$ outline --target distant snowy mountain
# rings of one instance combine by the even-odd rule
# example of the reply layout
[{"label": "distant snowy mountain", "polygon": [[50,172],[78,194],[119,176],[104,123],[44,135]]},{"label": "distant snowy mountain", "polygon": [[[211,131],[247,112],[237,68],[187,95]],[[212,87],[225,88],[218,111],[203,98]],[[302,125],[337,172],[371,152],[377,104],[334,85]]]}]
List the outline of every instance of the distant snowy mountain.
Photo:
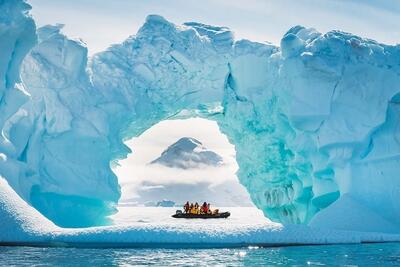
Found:
[{"label": "distant snowy mountain", "polygon": [[201,142],[193,138],[187,137],[183,137],[162,152],[161,156],[151,162],[151,164],[160,164],[168,167],[186,169],[197,168],[201,165],[214,166],[218,166],[223,164],[223,160],[221,156],[212,151],[208,150],[203,146]]}]

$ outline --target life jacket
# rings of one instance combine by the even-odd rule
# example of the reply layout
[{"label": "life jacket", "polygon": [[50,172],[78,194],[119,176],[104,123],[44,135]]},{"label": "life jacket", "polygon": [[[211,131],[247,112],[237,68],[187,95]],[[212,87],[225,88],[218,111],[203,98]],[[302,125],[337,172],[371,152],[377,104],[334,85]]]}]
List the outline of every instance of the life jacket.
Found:
[{"label": "life jacket", "polygon": [[201,207],[203,208],[203,212],[207,214],[208,212],[208,207],[206,206]]}]

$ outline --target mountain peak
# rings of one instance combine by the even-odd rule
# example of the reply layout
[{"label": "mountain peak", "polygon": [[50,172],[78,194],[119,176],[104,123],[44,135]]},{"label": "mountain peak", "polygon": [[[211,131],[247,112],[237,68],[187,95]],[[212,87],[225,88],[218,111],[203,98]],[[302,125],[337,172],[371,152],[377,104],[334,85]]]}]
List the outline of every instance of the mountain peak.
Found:
[{"label": "mountain peak", "polygon": [[202,166],[218,166],[223,164],[223,160],[221,156],[214,152],[207,149],[201,142],[194,138],[188,137],[182,137],[162,152],[161,156],[151,162],[151,164],[160,164],[168,167],[175,168],[185,169],[198,168]]}]

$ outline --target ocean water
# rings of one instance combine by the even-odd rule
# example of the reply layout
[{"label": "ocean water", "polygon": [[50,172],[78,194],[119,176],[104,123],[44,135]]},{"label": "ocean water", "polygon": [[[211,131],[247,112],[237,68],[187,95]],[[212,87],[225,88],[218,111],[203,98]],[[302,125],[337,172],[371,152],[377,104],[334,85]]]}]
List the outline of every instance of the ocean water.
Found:
[{"label": "ocean water", "polygon": [[67,248],[12,247],[0,247],[0,266],[383,266],[400,266],[400,243],[383,243],[381,244],[341,245],[309,246],[275,247],[271,248],[262,248],[252,247],[232,249],[115,249]]}]

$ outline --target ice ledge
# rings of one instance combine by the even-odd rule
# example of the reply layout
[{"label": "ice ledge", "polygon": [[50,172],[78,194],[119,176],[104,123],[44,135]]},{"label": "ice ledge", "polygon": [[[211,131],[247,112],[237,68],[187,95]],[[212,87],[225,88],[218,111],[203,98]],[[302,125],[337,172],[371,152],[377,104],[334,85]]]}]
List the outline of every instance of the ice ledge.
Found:
[{"label": "ice ledge", "polygon": [[0,217],[2,221],[2,231],[0,231],[0,245],[64,246],[93,247],[194,247],[240,247],[252,245],[267,246],[349,243],[374,242],[400,241],[400,235],[392,235],[380,233],[372,233],[326,230],[300,225],[292,225],[284,226],[274,223],[267,223],[254,226],[232,225],[227,227],[215,228],[210,229],[205,223],[204,226],[195,225],[184,227],[177,225],[154,224],[150,225],[137,224],[121,226],[113,226],[71,229],[57,227],[20,198],[4,179],[0,177]]}]

